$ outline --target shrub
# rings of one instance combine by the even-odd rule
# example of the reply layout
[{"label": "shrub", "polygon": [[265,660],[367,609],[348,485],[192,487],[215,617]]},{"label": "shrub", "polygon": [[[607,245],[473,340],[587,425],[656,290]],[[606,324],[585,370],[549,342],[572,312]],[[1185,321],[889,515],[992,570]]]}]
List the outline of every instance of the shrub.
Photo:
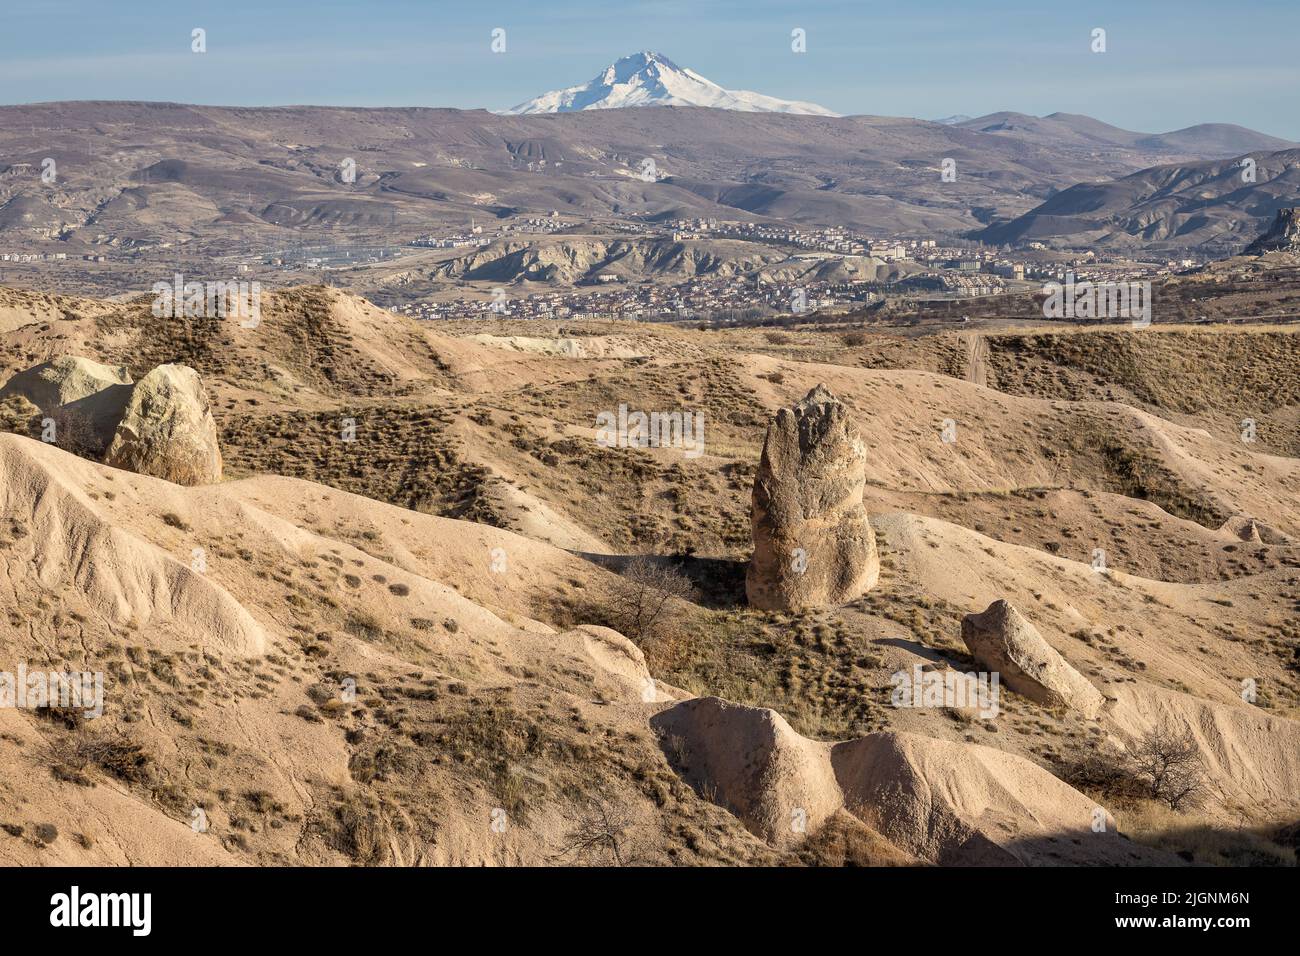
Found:
[{"label": "shrub", "polygon": [[84,458],[98,460],[106,450],[104,442],[93,426],[89,418],[78,410],[71,409],[65,406],[51,411],[47,417],[53,420],[54,430],[54,444],[63,450]]},{"label": "shrub", "polygon": [[361,609],[351,613],[345,624],[345,630],[357,637],[369,640],[379,640],[383,635],[383,625],[378,616],[367,610]]},{"label": "shrub", "polygon": [[84,778],[83,771],[93,766],[125,782],[132,783],[146,782],[150,779],[152,759],[141,746],[121,736],[105,737],[81,729],[59,739],[51,748],[56,776],[78,782]]},{"label": "shrub", "polygon": [[1204,797],[1206,789],[1206,776],[1199,748],[1190,730],[1176,731],[1165,723],[1142,737],[1131,751],[1131,757],[1137,774],[1145,783],[1150,796],[1163,802],[1175,811],[1195,805]]},{"label": "shrub", "polygon": [[357,799],[349,799],[335,809],[336,828],[332,836],[331,845],[348,856],[356,863],[363,866],[376,865],[385,862],[388,856],[387,847],[393,832],[378,809]]},{"label": "shrub", "polygon": [[0,401],[0,431],[12,432],[34,438],[40,436],[40,410],[25,398],[19,395],[11,395]]},{"label": "shrub", "polygon": [[574,857],[577,861],[601,865],[613,864],[621,867],[629,862],[629,840],[628,833],[632,825],[630,817],[625,809],[597,796],[591,800],[566,834],[564,844],[556,858]]},{"label": "shrub", "polygon": [[1149,799],[1160,801],[1176,812],[1196,805],[1206,793],[1206,777],[1198,746],[1190,731],[1177,731],[1163,724],[1136,741],[1127,753],[1106,754],[1094,752],[1058,768],[1058,776],[1076,789],[1111,799],[1130,801]]},{"label": "shrub", "polygon": [[614,587],[607,610],[611,626],[638,644],[662,635],[668,616],[669,606],[673,600],[691,600],[694,596],[694,588],[690,581],[678,571],[643,555],[632,559],[624,569]]}]

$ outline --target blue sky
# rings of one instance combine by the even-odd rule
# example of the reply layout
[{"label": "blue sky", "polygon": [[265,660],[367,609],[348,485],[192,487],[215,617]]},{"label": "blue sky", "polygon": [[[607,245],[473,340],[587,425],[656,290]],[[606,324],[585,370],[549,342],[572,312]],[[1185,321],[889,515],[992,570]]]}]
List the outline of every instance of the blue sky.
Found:
[{"label": "blue sky", "polygon": [[[1300,33],[1300,0],[1083,2],[978,0],[777,2],[769,0],[475,2],[432,0],[225,0],[213,3],[153,0],[35,0],[8,4],[0,28],[0,103],[76,99],[139,99],[234,105],[311,104],[506,108],[543,91],[584,82],[615,57],[652,48],[726,86],[819,103],[839,112],[926,117],[1013,110],[1030,113],[1079,112],[1131,129],[1157,132],[1210,121],[1232,122],[1300,141],[1300,61],[1293,46]],[[1094,55],[1088,48],[1093,27],[1106,28],[1108,52]],[[190,32],[196,26],[207,30],[208,53],[190,53]],[[488,45],[493,27],[506,29],[507,53],[493,55]],[[790,52],[790,30],[807,30],[808,53]]]}]

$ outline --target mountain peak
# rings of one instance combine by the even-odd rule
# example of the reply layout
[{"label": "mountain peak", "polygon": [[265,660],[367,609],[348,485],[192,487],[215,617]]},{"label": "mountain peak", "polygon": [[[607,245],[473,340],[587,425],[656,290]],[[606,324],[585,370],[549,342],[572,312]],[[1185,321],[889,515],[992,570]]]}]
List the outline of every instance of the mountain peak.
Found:
[{"label": "mountain peak", "polygon": [[691,70],[680,67],[667,57],[653,51],[642,51],[617,59],[586,84],[549,92],[504,111],[508,114],[550,113],[647,106],[697,106],[751,112],[775,112],[832,116],[837,114],[811,103],[784,100],[747,91],[726,89]]}]

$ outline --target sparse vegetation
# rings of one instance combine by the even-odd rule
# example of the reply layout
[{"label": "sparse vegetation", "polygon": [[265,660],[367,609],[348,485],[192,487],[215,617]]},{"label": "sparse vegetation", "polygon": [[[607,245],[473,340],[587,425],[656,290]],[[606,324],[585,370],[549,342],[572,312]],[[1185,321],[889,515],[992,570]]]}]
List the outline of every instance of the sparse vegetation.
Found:
[{"label": "sparse vegetation", "polygon": [[656,654],[662,658],[671,657],[672,646],[679,637],[674,633],[672,609],[673,602],[689,601],[694,595],[694,588],[689,579],[675,569],[649,557],[639,556],[632,559],[620,572],[618,581],[612,585],[612,593],[605,612],[610,625],[640,645],[653,645]]}]

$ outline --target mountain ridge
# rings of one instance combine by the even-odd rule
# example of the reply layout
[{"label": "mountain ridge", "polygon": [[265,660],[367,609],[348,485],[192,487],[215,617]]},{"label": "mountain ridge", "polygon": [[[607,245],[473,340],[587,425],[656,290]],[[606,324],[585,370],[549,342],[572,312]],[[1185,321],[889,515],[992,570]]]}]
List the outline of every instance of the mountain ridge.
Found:
[{"label": "mountain ridge", "polygon": [[1129,248],[1144,243],[1178,241],[1188,246],[1245,243],[1263,231],[1282,208],[1295,205],[1295,197],[1300,190],[1300,149],[1293,148],[1213,160],[1159,165],[1108,181],[1080,183],[1061,191],[1015,219],[993,224],[971,235],[974,239],[995,244],[1034,241],[1075,245],[1086,243]]}]

